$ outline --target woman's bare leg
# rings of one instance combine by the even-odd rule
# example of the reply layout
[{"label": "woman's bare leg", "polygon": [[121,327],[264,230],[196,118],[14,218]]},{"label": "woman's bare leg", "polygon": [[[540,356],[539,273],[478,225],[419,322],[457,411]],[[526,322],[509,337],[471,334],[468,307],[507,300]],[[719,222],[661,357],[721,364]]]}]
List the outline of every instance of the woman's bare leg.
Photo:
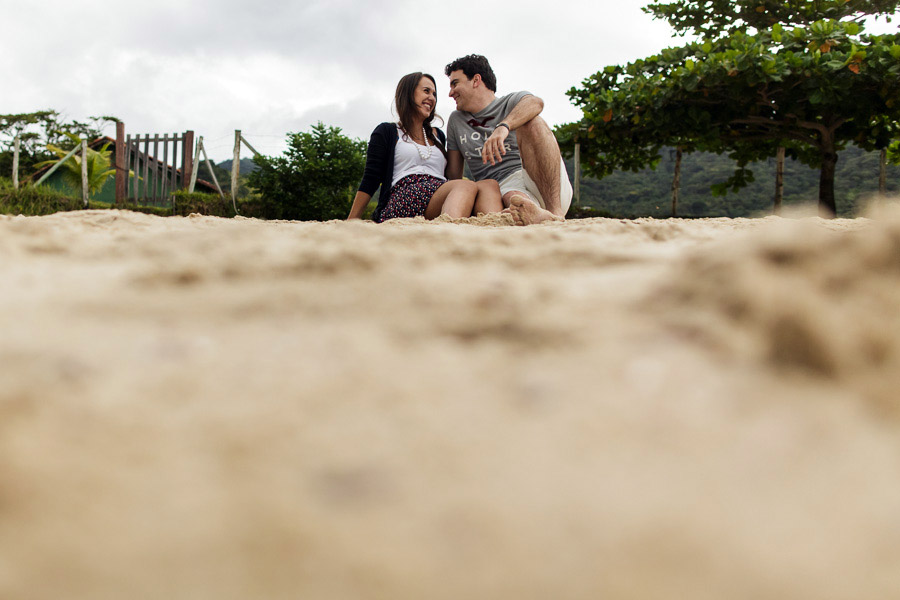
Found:
[{"label": "woman's bare leg", "polygon": [[501,212],[504,207],[498,182],[494,179],[478,181],[476,184],[478,192],[474,204],[473,215]]},{"label": "woman's bare leg", "polygon": [[462,218],[471,216],[478,188],[474,182],[460,179],[448,181],[441,185],[432,197],[426,209],[425,214],[426,219],[433,219],[443,214],[456,218]]}]

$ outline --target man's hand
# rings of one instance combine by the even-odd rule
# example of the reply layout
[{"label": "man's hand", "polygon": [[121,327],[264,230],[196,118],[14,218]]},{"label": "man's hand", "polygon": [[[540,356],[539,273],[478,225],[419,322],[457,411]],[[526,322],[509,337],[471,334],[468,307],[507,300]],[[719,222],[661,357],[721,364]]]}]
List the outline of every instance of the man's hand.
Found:
[{"label": "man's hand", "polygon": [[485,142],[482,152],[482,161],[484,165],[490,162],[491,166],[502,161],[502,156],[506,154],[505,141],[509,135],[510,131],[507,126],[497,126]]}]

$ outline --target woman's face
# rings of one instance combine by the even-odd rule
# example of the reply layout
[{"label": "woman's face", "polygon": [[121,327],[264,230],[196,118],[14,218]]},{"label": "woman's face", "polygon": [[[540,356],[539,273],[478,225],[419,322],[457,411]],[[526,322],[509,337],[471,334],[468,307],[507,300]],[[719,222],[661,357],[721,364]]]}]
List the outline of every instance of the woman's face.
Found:
[{"label": "woman's face", "polygon": [[433,114],[436,106],[436,92],[435,85],[430,78],[423,76],[420,80],[416,88],[414,95],[414,103],[416,108],[419,112],[424,120]]}]

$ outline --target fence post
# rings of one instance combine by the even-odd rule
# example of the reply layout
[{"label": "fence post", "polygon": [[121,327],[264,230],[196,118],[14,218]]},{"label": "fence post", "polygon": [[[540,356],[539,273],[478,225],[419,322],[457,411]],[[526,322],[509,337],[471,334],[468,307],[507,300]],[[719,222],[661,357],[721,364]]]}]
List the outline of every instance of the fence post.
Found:
[{"label": "fence post", "polygon": [[194,155],[194,131],[189,130],[184,133],[184,142],[183,159],[184,163],[183,168],[183,187],[187,189],[195,171],[193,159]]},{"label": "fence post", "polygon": [[123,122],[116,122],[116,129],[115,164],[115,205],[120,208],[125,202],[127,179],[128,175],[127,168],[125,126]]},{"label": "fence post", "polygon": [[12,181],[14,189],[18,189],[18,173],[20,145],[20,139],[17,134],[14,139],[14,144],[12,171]]},{"label": "fence post", "polygon": [[148,191],[150,187],[149,171],[150,155],[150,133],[145,134],[144,143],[143,175],[143,183],[141,187],[141,199],[144,205],[146,205],[146,200],[148,195]]},{"label": "fence post", "polygon": [[254,157],[261,156],[261,154],[255,150],[243,136],[241,136],[240,139],[241,143],[243,143],[254,155]]},{"label": "fence post", "polygon": [[141,179],[140,174],[140,142],[141,134],[136,134],[129,144],[129,160],[130,158],[129,170],[134,174],[131,178],[132,183],[131,187],[130,198],[134,200],[134,205],[137,205]]},{"label": "fence post", "polygon": [[200,146],[204,159],[214,183],[217,190],[220,196],[223,201],[225,196],[218,182],[210,160],[209,159],[204,146],[201,141]]},{"label": "fence post", "polygon": [[160,199],[160,162],[158,157],[159,143],[159,133],[154,134],[153,149],[153,185],[151,195],[153,199],[153,205],[156,206]]},{"label": "fence post", "polygon": [[[188,189],[189,193],[193,193],[195,189],[196,182],[198,174],[198,169],[194,169],[192,170]],[[198,163],[201,150],[203,147],[203,136],[199,136],[199,137],[193,159],[194,164]]]},{"label": "fence post", "polygon": [[886,177],[887,155],[887,148],[882,148],[880,152],[880,163],[879,186],[879,192],[883,197],[887,192]]},{"label": "fence post", "polygon": [[[179,188],[178,183],[178,170],[177,166],[178,158],[178,144],[179,138],[176,132],[173,136],[173,146],[171,182],[172,184],[170,191],[173,195]],[[183,177],[182,179],[182,187],[185,185]]]},{"label": "fence post", "polygon": [[169,173],[168,164],[168,153],[169,137],[167,133],[163,136],[163,150],[162,173],[162,188],[161,197],[168,198],[169,187],[168,182]]},{"label": "fence post", "polygon": [[82,197],[85,209],[89,206],[89,193],[88,170],[88,145],[86,140],[82,140],[81,148],[82,152],[81,168],[82,186]]},{"label": "fence post", "polygon": [[581,203],[580,201],[581,195],[580,187],[581,171],[580,143],[575,143],[574,160],[574,193],[575,205],[580,207]]},{"label": "fence post", "polygon": [[231,177],[231,197],[234,205],[236,208],[236,200],[239,176],[240,172],[240,154],[241,132],[240,130],[235,130],[235,142],[233,152],[233,157]]}]

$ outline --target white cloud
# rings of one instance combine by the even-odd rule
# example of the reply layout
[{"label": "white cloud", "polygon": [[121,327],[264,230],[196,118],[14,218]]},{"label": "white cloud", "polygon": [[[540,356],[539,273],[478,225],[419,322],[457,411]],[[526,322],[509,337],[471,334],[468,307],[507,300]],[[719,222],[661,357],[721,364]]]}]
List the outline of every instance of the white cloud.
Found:
[{"label": "white cloud", "polygon": [[497,73],[500,93],[527,89],[545,99],[545,117],[552,125],[579,118],[564,92],[604,66],[636,59],[673,44],[668,27],[641,13],[640,2],[574,0],[570,2],[474,0],[434,3],[399,0],[382,5],[355,0],[269,1],[265,2],[157,0],[146,5],[105,0],[45,0],[39,3],[10,3],[4,8],[6,33],[0,39],[0,113],[28,112],[52,107],[77,120],[100,114],[117,115],[132,133],[176,132],[191,129],[204,136],[215,159],[229,155],[234,128],[256,135],[261,152],[280,152],[285,133],[304,130],[317,121],[341,127],[351,136],[366,138],[376,123],[391,119],[390,109],[395,83],[405,73],[421,70],[432,73],[439,83],[439,112],[446,117],[453,110],[443,72],[445,63],[474,51],[488,56]]}]

